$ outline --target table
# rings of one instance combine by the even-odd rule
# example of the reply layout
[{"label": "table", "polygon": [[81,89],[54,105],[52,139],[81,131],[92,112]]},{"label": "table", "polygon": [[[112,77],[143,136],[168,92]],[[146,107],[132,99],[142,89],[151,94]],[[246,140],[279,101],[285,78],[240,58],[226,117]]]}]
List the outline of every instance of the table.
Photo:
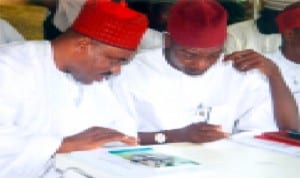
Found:
[{"label": "table", "polygon": [[[181,143],[171,144],[167,144],[159,147],[160,152],[165,152],[169,154],[173,154],[194,160],[201,163],[201,173],[198,177],[211,177],[234,178],[293,178],[300,177],[300,158],[274,151],[248,146],[234,142],[230,139],[223,140],[202,144]],[[65,169],[68,167],[78,167],[93,177],[98,178],[102,177],[109,178],[121,178],[116,176],[111,172],[107,172],[74,158],[68,154],[59,154],[56,158],[56,164],[59,169]],[[73,175],[69,177],[75,178]]]}]

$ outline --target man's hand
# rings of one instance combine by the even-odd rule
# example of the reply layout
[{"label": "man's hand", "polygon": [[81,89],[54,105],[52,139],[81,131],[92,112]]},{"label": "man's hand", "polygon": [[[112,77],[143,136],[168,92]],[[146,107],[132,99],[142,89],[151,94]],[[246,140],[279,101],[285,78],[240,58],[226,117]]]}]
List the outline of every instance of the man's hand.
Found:
[{"label": "man's hand", "polygon": [[201,143],[213,141],[225,138],[226,138],[230,135],[227,133],[223,132],[221,126],[217,125],[208,124],[204,122],[200,122],[200,123],[191,124],[191,125],[185,127],[181,130],[182,132],[182,136],[185,137],[185,141],[195,143]]},{"label": "man's hand", "polygon": [[74,151],[90,150],[93,149],[98,148],[110,142],[118,141],[122,142],[131,146],[136,145],[137,145],[137,139],[133,137],[127,136],[115,130],[106,128],[98,127],[92,127],[82,132],[72,136],[64,138],[63,142],[57,152],[60,153],[64,153]]},{"label": "man's hand", "polygon": [[247,50],[235,52],[231,54],[227,55],[224,57],[224,61],[233,61],[233,65],[237,70],[242,71],[248,71],[253,69],[257,69],[264,74],[269,78],[273,76],[278,76],[276,75],[280,74],[279,70],[276,64],[271,61],[271,60],[266,58],[262,55],[254,51],[255,50]]}]

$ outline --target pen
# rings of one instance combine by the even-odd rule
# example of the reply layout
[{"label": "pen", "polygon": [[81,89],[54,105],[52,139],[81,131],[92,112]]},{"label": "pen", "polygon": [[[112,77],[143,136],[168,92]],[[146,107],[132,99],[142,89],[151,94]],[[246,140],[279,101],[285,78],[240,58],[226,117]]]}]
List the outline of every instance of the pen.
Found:
[{"label": "pen", "polygon": [[210,118],[210,113],[212,109],[213,108],[209,107],[208,106],[206,116],[205,123],[209,123],[208,122]]},{"label": "pen", "polygon": [[150,147],[140,147],[138,148],[134,148],[122,149],[114,150],[110,150],[109,153],[116,154],[122,153],[135,152],[140,152],[151,151],[154,149]]}]

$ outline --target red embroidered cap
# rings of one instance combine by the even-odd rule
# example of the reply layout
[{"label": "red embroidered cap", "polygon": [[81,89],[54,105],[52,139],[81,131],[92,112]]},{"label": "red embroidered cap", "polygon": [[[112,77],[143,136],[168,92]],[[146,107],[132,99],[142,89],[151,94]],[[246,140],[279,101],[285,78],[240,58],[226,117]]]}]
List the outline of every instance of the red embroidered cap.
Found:
[{"label": "red embroidered cap", "polygon": [[300,27],[300,7],[294,7],[296,8],[288,9],[287,9],[278,14],[277,18],[276,16],[276,21],[278,28],[279,32],[282,32],[286,30],[290,30],[295,28]]},{"label": "red embroidered cap", "polygon": [[73,30],[80,33],[107,44],[118,47],[123,48],[135,50],[139,44],[140,40],[148,25],[148,21],[145,15],[130,9],[123,3],[119,3],[113,2],[106,0],[88,0],[83,7],[79,15],[75,20],[71,28]]},{"label": "red embroidered cap", "polygon": [[172,39],[179,44],[184,46],[202,48],[206,48],[213,47],[221,45],[225,42],[227,34],[227,13],[225,9],[215,0],[180,0],[175,4],[174,4],[170,11],[168,25],[167,29]]}]

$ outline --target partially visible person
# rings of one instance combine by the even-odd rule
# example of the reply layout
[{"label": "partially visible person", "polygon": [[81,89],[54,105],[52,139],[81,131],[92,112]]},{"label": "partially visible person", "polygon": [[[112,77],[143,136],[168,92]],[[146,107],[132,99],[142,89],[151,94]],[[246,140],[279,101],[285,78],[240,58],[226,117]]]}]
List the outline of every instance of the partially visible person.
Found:
[{"label": "partially visible person", "polygon": [[280,36],[278,33],[272,34],[268,34],[268,35],[260,33],[257,28],[255,20],[249,20],[241,22],[229,26],[228,29],[228,37],[226,43],[224,47],[224,51],[227,55],[233,52],[242,50],[247,49],[252,49],[260,53],[266,53],[270,52],[275,51],[277,50],[281,42]]},{"label": "partially visible person", "polygon": [[167,23],[170,9],[172,6],[177,0],[155,0],[151,1],[149,12],[148,17],[149,15],[149,27],[156,30],[156,31],[165,32],[167,27]]},{"label": "partially visible person", "polygon": [[[87,0],[29,0],[33,3],[47,7],[49,11],[44,22],[44,38],[48,40],[51,40],[55,38],[68,29],[72,24],[78,15],[82,7]],[[121,0],[110,0],[115,2],[119,2]]]},{"label": "partially visible person", "polygon": [[29,2],[34,4],[37,5],[45,7],[47,9],[44,21],[43,22],[43,36],[45,40],[51,40],[53,39],[62,33],[53,23],[53,18],[55,14],[58,3],[59,0],[28,0]]},{"label": "partially visible person", "polygon": [[247,16],[246,9],[242,3],[236,1],[230,0],[219,0],[220,4],[225,8],[228,14],[227,25],[235,24],[236,23],[246,20]]},{"label": "partially visible person", "polygon": [[[143,36],[138,51],[140,52],[151,49],[160,48],[163,44],[162,35],[162,31],[165,31],[166,27],[166,19],[168,11],[171,6],[177,0],[161,0],[147,1],[127,0],[128,7],[147,15],[149,22],[149,27]],[[51,13],[47,18],[44,24],[44,35],[46,39],[53,39],[70,27],[74,20],[78,14],[82,6],[86,0],[61,0],[57,1],[56,8],[53,8],[54,0],[53,3],[47,3],[48,0],[42,0],[47,2],[44,3],[45,6],[49,7]],[[119,1],[121,0],[114,0]]]},{"label": "partially visible person", "polygon": [[[266,35],[259,32],[258,29],[257,25],[256,20],[252,19],[245,21],[234,24],[229,26],[228,29],[228,35],[226,43],[224,49],[225,53],[231,53],[235,51],[238,51],[246,49],[252,49],[258,52],[263,53],[274,51],[277,49],[280,43],[280,39],[279,34],[270,34]],[[261,18],[266,19],[263,21],[274,21],[275,16],[268,16],[267,13],[261,13],[260,20]],[[269,11],[273,12],[273,9]],[[267,18],[263,17],[267,15]],[[262,12],[265,11],[264,9]]]},{"label": "partially visible person", "polygon": [[286,1],[264,0],[264,7],[260,12],[260,16],[256,19],[252,19],[242,22],[231,25],[228,28],[228,37],[224,49],[226,53],[230,53],[241,50],[246,49],[252,49],[260,53],[267,53],[277,51],[277,50],[281,43],[281,39],[276,26],[275,19],[278,13],[282,10],[288,5],[296,1],[297,0]]},{"label": "partially visible person", "polygon": [[158,48],[161,48],[163,45],[163,34],[166,30],[169,11],[172,6],[177,0],[154,0],[150,2],[148,13],[149,23],[149,27],[145,34],[144,35],[139,46],[139,52],[141,52],[146,50],[150,50]]},{"label": "partially visible person", "polygon": [[278,34],[278,29],[275,20],[276,17],[283,8],[283,6],[281,10],[278,10],[277,8],[270,5],[271,6],[267,6],[265,5],[263,9],[260,11],[260,15],[257,20],[256,18],[255,24],[259,33],[267,35],[272,34]]},{"label": "partially visible person", "polygon": [[223,46],[226,38],[227,14],[224,8],[215,0],[191,0],[187,1],[179,0],[171,9],[169,16],[167,32],[164,36],[165,42],[164,48],[138,54],[131,64],[124,67],[122,74],[111,80],[111,85],[116,95],[136,121],[140,139],[142,144],[152,144],[172,142],[187,142],[202,143],[221,139],[242,131],[272,131],[299,128],[297,108],[290,92],[284,82],[276,65],[261,55],[252,50],[240,51],[227,56],[223,56]]},{"label": "partially visible person", "polygon": [[64,32],[71,26],[78,15],[80,11],[86,0],[59,0],[58,2],[56,11],[53,18],[53,24],[57,27],[59,31]]},{"label": "partially visible person", "polygon": [[52,41],[31,41],[16,43],[0,46],[0,157],[0,178],[33,178],[44,177],[55,178],[60,176],[55,172],[53,159],[56,153],[65,153],[73,151],[88,150],[98,148],[110,142],[122,142],[129,145],[137,145],[135,124],[121,107],[111,91],[105,79],[111,75],[119,73],[122,64],[129,62],[136,50],[142,36],[147,27],[147,18],[142,14],[132,10],[120,4],[107,1],[100,1],[88,0],[70,29]]},{"label": "partially visible person", "polygon": [[282,41],[280,49],[273,53],[266,55],[271,59],[278,65],[285,80],[290,89],[294,96],[298,105],[298,109],[300,109],[300,52],[299,54],[300,48],[300,16],[300,1],[292,4],[288,6],[282,11],[278,15],[276,19],[279,31],[281,35]]},{"label": "partially visible person", "polygon": [[11,25],[6,21],[4,19],[0,19],[0,44],[4,43],[8,43],[14,41],[23,41],[25,40],[23,36]]}]

